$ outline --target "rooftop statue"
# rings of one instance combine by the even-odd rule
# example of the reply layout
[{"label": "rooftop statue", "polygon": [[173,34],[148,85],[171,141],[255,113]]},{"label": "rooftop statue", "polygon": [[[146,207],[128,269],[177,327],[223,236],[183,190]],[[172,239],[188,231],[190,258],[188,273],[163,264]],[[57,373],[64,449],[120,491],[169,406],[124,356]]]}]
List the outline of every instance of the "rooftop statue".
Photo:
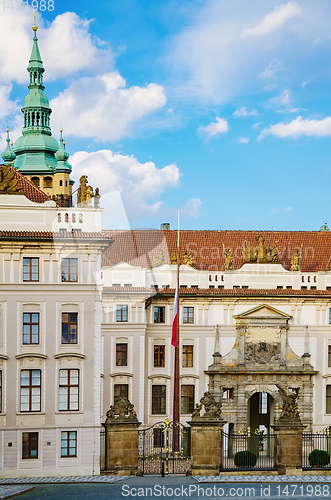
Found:
[{"label": "rooftop statue", "polygon": [[258,244],[255,247],[245,240],[245,243],[243,251],[243,255],[244,261],[250,263],[254,262],[261,263],[279,263],[279,251],[277,247],[277,242],[274,243],[268,246],[264,244],[264,239],[262,235],[259,235],[255,238]]}]

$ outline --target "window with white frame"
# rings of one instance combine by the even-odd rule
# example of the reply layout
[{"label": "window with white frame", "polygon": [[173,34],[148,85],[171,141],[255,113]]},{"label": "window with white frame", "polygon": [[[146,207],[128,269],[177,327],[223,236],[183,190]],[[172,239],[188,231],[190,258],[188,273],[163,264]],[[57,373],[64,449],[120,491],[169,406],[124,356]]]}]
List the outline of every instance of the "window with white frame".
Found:
[{"label": "window with white frame", "polygon": [[22,370],[20,380],[21,385],[20,394],[21,397],[20,402],[20,412],[41,412],[41,370],[31,370]]},{"label": "window with white frame", "polygon": [[79,369],[61,369],[59,372],[59,411],[79,411]]},{"label": "window with white frame", "polygon": [[77,431],[62,431],[61,434],[61,458],[65,458],[76,457],[77,455]]}]

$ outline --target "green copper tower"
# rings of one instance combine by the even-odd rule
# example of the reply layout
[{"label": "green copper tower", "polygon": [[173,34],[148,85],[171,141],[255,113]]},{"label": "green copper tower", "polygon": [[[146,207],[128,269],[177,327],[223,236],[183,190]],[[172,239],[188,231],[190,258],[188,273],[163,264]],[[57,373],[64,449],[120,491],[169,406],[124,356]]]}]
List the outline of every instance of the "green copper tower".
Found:
[{"label": "green copper tower", "polygon": [[28,67],[27,69],[30,77],[29,92],[25,98],[22,110],[24,118],[24,125],[21,136],[15,142],[13,150],[16,155],[15,168],[25,175],[45,175],[54,173],[57,165],[57,161],[54,155],[59,148],[57,141],[52,137],[50,125],[50,118],[51,110],[48,99],[44,93],[43,77],[44,69],[39,50],[37,35],[36,37],[37,27],[35,23],[33,27],[34,34],[32,51]]},{"label": "green copper tower", "polygon": [[61,129],[61,147],[52,135],[50,124],[50,116],[52,111],[47,97],[44,93],[43,74],[45,72],[38,45],[36,19],[33,28],[34,35],[32,49],[28,67],[29,77],[29,92],[26,96],[22,110],[24,121],[22,135],[15,141],[11,156],[7,146],[5,153],[5,162],[12,161],[14,155],[15,161],[13,166],[49,195],[58,201],[70,198],[73,182],[68,178],[72,169],[67,160],[69,155],[64,149]]}]

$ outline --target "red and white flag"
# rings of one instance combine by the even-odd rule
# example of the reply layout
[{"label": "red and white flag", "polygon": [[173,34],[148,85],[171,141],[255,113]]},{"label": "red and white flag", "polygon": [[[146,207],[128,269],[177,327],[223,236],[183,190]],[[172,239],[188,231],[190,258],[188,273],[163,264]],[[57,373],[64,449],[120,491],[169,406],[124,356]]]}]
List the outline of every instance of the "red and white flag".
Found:
[{"label": "red and white flag", "polygon": [[174,305],[173,317],[172,330],[172,335],[171,344],[175,347],[177,347],[177,342],[178,322],[178,283],[177,281],[176,289]]}]

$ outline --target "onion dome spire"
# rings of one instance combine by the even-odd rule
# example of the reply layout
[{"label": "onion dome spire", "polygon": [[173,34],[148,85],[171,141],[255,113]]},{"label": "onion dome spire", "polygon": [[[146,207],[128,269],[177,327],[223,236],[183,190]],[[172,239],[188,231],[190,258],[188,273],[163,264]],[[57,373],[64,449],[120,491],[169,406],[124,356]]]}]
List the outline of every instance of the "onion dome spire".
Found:
[{"label": "onion dome spire", "polygon": [[2,153],[2,157],[4,161],[5,166],[6,165],[14,161],[16,157],[16,156],[11,147],[11,143],[9,135],[9,130],[7,127],[7,136],[6,140],[7,144],[5,151]]},{"label": "onion dome spire", "polygon": [[32,29],[34,34],[31,55],[27,69],[29,73],[29,83],[28,87],[29,91],[24,100],[24,104],[22,111],[24,118],[24,124],[21,137],[16,140],[13,149],[16,155],[15,168],[25,175],[48,175],[54,173],[57,163],[54,155],[59,148],[58,142],[52,136],[50,124],[50,116],[52,111],[49,105],[48,99],[44,92],[43,75],[45,71],[38,46],[36,16]]},{"label": "onion dome spire", "polygon": [[60,132],[60,146],[58,150],[55,154],[55,157],[57,161],[57,165],[55,171],[56,172],[68,172],[70,173],[72,169],[67,160],[69,158],[69,154],[65,149],[65,144],[62,133],[63,133],[63,129],[61,127]]}]

